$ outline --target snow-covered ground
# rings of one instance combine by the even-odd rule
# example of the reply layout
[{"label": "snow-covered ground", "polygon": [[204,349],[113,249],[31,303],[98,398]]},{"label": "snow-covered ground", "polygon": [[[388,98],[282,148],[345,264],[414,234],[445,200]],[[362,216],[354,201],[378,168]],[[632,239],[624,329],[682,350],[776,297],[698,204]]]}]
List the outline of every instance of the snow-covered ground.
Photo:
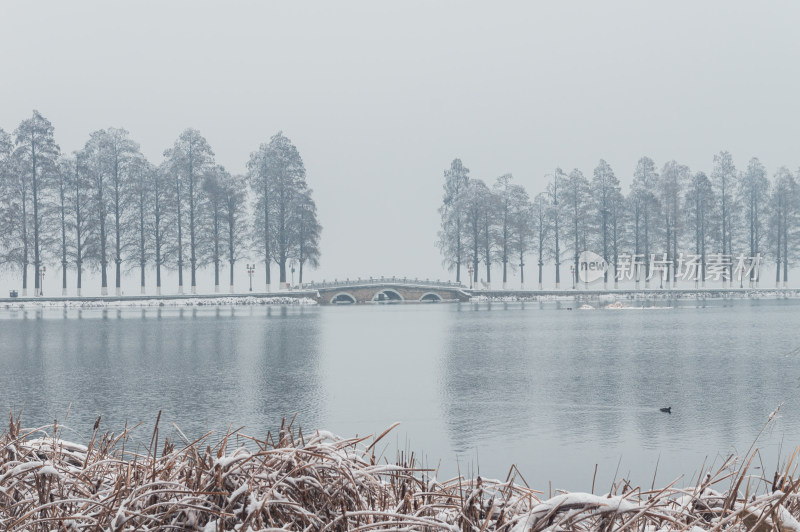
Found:
[{"label": "snow-covered ground", "polygon": [[81,300],[73,299],[8,302],[0,304],[0,308],[11,309],[42,308],[113,308],[168,307],[219,306],[274,305],[317,305],[316,301],[310,298],[276,297],[228,296],[230,297],[200,298],[161,298],[126,300]]},{"label": "snow-covered ground", "polygon": [[603,292],[574,294],[567,293],[556,295],[550,293],[539,295],[528,292],[517,294],[511,291],[506,295],[476,295],[470,298],[471,302],[479,303],[484,302],[541,302],[587,300],[613,302],[624,300],[633,301],[689,299],[775,299],[796,298],[800,297],[800,291],[792,290],[757,289],[737,290],[700,290],[650,291]]}]

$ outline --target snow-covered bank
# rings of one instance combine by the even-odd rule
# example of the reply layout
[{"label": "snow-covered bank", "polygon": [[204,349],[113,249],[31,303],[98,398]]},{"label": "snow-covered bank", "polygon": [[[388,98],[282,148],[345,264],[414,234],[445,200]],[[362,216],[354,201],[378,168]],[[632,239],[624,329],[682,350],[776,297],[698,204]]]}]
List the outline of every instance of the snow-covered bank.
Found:
[{"label": "snow-covered bank", "polygon": [[683,488],[676,481],[661,489],[633,485],[624,478],[615,479],[609,492],[601,494],[558,491],[554,494],[533,490],[513,465],[504,480],[460,477],[439,480],[434,470],[422,469],[412,453],[390,460],[376,454],[377,445],[392,427],[376,437],[344,439],[325,431],[302,432],[284,424],[278,433],[260,440],[236,434],[205,436],[198,440],[174,442],[160,439],[158,430],[147,436],[150,446],[137,454],[128,430],[117,436],[97,432],[85,443],[63,441],[58,425],[27,430],[14,418],[0,437],[0,529],[5,530],[270,530],[367,530],[496,531],[527,532],[535,530],[800,530],[800,482],[778,471],[769,479],[748,470],[757,448],[741,460],[730,458],[717,470]]},{"label": "snow-covered bank", "polygon": [[470,302],[542,302],[565,301],[584,301],[588,300],[612,302],[621,300],[634,301],[655,301],[709,299],[775,299],[800,298],[800,290],[788,289],[750,289],[728,290],[630,290],[608,291],[544,291],[540,294],[533,291],[494,291],[485,293],[473,292]]},{"label": "snow-covered bank", "polygon": [[314,299],[303,297],[279,297],[228,296],[227,297],[178,298],[126,299],[111,299],[107,300],[99,299],[67,299],[25,300],[0,303],[0,308],[11,309],[54,308],[129,308],[152,307],[185,307],[208,306],[241,306],[264,305],[318,305]]}]

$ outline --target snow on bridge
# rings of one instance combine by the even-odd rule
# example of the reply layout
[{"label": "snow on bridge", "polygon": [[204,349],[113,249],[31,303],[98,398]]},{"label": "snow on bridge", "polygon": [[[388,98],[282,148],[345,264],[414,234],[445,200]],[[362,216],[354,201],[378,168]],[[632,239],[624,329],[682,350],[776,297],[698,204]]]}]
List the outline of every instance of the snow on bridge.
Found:
[{"label": "snow on bridge", "polygon": [[470,294],[458,283],[392,277],[386,278],[363,279],[316,283],[305,284],[303,289],[316,290],[319,295],[318,300],[320,304],[344,304],[376,302],[382,303],[459,301],[469,301]]}]

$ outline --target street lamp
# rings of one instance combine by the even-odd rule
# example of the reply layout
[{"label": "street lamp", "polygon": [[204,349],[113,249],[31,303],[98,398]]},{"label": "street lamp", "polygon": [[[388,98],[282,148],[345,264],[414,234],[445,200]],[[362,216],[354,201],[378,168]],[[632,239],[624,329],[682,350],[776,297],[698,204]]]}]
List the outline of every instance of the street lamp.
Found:
[{"label": "street lamp", "polygon": [[742,266],[740,270],[740,289],[743,288],[743,281],[744,271],[744,267]]},{"label": "street lamp", "polygon": [[249,289],[252,293],[252,280],[255,269],[255,264],[246,264],[247,271],[249,276],[249,285],[250,283]]},{"label": "street lamp", "polygon": [[294,282],[295,264],[296,264],[294,260],[293,259],[290,263],[291,273],[291,285],[294,286]]},{"label": "street lamp", "polygon": [[43,296],[43,282],[45,275],[46,269],[45,265],[41,266],[39,274],[40,274],[40,290],[39,297]]},{"label": "street lamp", "polygon": [[474,270],[471,264],[468,269],[468,271],[470,282],[470,289],[474,288],[473,287],[473,276]]}]

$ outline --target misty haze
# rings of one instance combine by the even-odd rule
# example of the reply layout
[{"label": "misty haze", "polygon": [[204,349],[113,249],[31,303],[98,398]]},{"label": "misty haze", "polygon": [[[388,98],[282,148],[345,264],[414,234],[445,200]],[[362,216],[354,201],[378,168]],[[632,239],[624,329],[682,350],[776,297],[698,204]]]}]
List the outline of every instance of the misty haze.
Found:
[{"label": "misty haze", "polygon": [[167,2],[6,3],[0,9],[3,82],[0,86],[0,400],[10,416],[0,435],[0,527],[4,530],[491,530],[800,530],[800,479],[797,474],[800,341],[793,327],[800,308],[800,166],[796,122],[800,113],[796,26],[800,6],[786,2],[510,4],[431,2],[255,3]]}]

